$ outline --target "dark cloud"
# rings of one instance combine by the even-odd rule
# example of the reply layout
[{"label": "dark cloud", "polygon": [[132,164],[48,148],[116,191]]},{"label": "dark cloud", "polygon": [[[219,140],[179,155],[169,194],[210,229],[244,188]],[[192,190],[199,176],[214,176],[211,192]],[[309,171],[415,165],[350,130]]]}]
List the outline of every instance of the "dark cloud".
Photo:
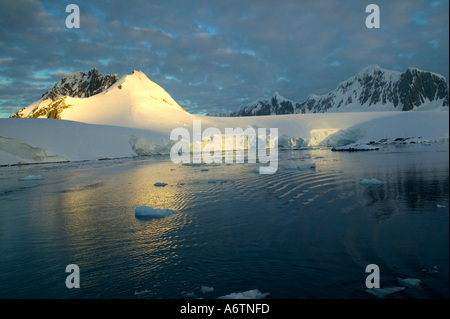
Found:
[{"label": "dark cloud", "polygon": [[182,1],[178,0],[152,1],[135,0],[121,1],[72,1],[80,6],[81,29],[66,29],[65,3],[60,1],[14,0],[2,0],[0,6],[0,116],[6,116],[31,103],[67,73],[96,67],[104,74],[129,75],[134,69],[141,70],[151,79],[163,87],[190,112],[197,113],[232,111],[261,97],[266,97],[277,91],[289,99],[301,101],[311,94],[324,94],[334,89],[339,83],[372,63],[388,69],[403,70],[411,66],[442,74],[448,79],[449,34],[448,1],[418,0],[376,1],[381,10],[381,29],[369,29],[365,28],[365,6],[373,1],[314,1],[282,0],[277,2],[266,0]]}]

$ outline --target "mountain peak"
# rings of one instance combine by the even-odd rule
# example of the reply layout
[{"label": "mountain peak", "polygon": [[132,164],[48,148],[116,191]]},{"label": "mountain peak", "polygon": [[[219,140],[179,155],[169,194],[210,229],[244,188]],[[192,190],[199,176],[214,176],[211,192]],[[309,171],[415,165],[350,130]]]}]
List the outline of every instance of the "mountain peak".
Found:
[{"label": "mountain peak", "polygon": [[384,69],[380,67],[380,66],[376,64],[371,64],[373,65],[370,65],[362,69],[359,73],[371,73],[375,71],[380,71],[384,70]]},{"label": "mountain peak", "polygon": [[132,74],[123,76],[119,79],[117,75],[102,76],[95,67],[86,72],[78,71],[66,76],[54,86],[52,90],[48,91],[38,100],[19,111],[10,117],[34,117],[63,119],[95,124],[112,124],[120,126],[137,125],[144,127],[149,123],[159,118],[162,124],[166,123],[171,119],[191,116],[161,87],[152,81],[141,71],[134,70]]},{"label": "mountain peak", "polygon": [[50,99],[53,101],[65,96],[83,98],[92,96],[101,92],[109,87],[119,79],[117,75],[118,74],[102,76],[96,68],[92,68],[87,72],[79,71],[69,74],[55,84],[53,88],[42,95],[41,100]]},{"label": "mountain peak", "polygon": [[335,90],[327,94],[320,96],[312,94],[302,103],[295,103],[279,96],[276,91],[271,101],[260,100],[257,104],[242,107],[239,111],[232,113],[232,116],[246,116],[280,114],[297,113],[353,112],[370,111],[408,111],[420,109],[448,109],[449,103],[447,82],[443,76],[414,68],[409,68],[403,72],[384,69],[378,65],[374,64],[366,67],[355,75],[340,83]]},{"label": "mountain peak", "polygon": [[283,96],[282,97],[278,91],[275,91],[272,96],[271,99],[274,99],[278,101],[282,101],[286,100]]}]

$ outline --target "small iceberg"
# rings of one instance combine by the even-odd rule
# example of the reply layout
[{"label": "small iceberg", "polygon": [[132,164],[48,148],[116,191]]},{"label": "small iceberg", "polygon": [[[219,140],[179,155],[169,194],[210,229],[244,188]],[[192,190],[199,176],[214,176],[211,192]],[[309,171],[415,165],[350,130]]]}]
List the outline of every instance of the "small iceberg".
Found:
[{"label": "small iceberg", "polygon": [[192,298],[190,299],[198,298],[198,297],[194,292],[190,292],[188,293],[187,293],[183,296],[186,298]]},{"label": "small iceberg", "polygon": [[262,299],[269,295],[269,293],[261,293],[258,289],[254,289],[254,290],[245,291],[245,292],[232,293],[224,296],[218,297],[218,299]]},{"label": "small iceberg", "polygon": [[384,182],[380,180],[374,178],[372,179],[364,179],[359,182],[362,185],[368,186],[371,185],[380,185],[384,184]]},{"label": "small iceberg", "polygon": [[163,187],[169,184],[158,182],[154,184],[154,186],[159,187]]},{"label": "small iceberg", "polygon": [[310,163],[312,164],[295,165],[289,165],[284,168],[287,170],[303,170],[314,169],[316,168],[316,164],[314,163]]},{"label": "small iceberg", "polygon": [[200,289],[200,292],[204,293],[203,294],[207,293],[215,291],[214,290],[214,288],[212,287],[204,286],[202,285]]},{"label": "small iceberg", "polygon": [[438,272],[438,268],[439,267],[435,266],[431,269],[427,269],[427,268],[422,269],[422,272],[428,274],[437,274]]},{"label": "small iceberg", "polygon": [[147,206],[140,206],[135,209],[135,216],[137,217],[148,218],[152,219],[153,218],[161,218],[170,216],[176,214],[176,212],[168,209],[157,209]]},{"label": "small iceberg", "polygon": [[19,181],[23,181],[36,180],[43,180],[44,178],[40,175],[30,175],[25,177],[19,178]]},{"label": "small iceberg", "polygon": [[420,288],[421,288],[420,283],[421,285],[421,280],[416,278],[397,278],[399,285],[407,287]]},{"label": "small iceberg", "polygon": [[366,292],[371,294],[379,298],[382,298],[393,293],[398,292],[405,290],[405,287],[390,287],[388,288],[371,288],[366,290]]},{"label": "small iceberg", "polygon": [[142,291],[135,291],[134,295],[139,296],[141,296],[151,292],[150,290],[144,290]]}]

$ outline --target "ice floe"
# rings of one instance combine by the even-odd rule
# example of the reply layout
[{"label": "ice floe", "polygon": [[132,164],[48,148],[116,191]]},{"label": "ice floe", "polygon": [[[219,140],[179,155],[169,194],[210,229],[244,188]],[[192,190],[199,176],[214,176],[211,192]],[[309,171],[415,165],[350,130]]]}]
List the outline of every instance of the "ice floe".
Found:
[{"label": "ice floe", "polygon": [[157,218],[167,217],[176,214],[176,212],[169,209],[156,209],[149,206],[140,206],[135,209],[135,215],[136,217]]},{"label": "ice floe", "polygon": [[397,283],[398,281],[399,285],[406,287],[420,288],[421,282],[421,280],[416,278],[397,278]]},{"label": "ice floe", "polygon": [[141,296],[151,292],[150,290],[144,290],[142,291],[135,291],[134,295],[139,296]]},{"label": "ice floe", "polygon": [[437,274],[438,272],[438,268],[439,267],[435,266],[431,269],[427,269],[427,268],[422,269],[422,272],[428,274]]},{"label": "ice floe", "polygon": [[316,168],[316,164],[314,163],[308,163],[310,164],[296,165],[291,165],[285,166],[285,169],[288,170],[303,170],[314,169]]},{"label": "ice floe", "polygon": [[154,184],[154,186],[159,187],[163,187],[169,184],[166,183],[158,182]]},{"label": "ice floe", "polygon": [[[201,293],[204,294],[210,293],[214,291],[214,289],[213,287],[205,286],[202,285],[197,291]],[[184,297],[187,298],[194,298],[198,299],[203,297],[199,297],[195,292],[196,291],[193,291],[185,294],[184,293]]]},{"label": "ice floe", "polygon": [[223,296],[217,298],[219,299],[262,299],[268,296],[270,294],[268,293],[262,293],[257,289],[252,289],[254,290],[250,290],[242,292],[233,293]]},{"label": "ice floe", "polygon": [[28,175],[28,176],[20,178],[18,179],[21,181],[38,180],[43,180],[44,178],[40,175]]},{"label": "ice floe", "polygon": [[202,285],[200,289],[200,292],[204,293],[208,293],[214,291],[214,288],[212,287],[204,286]]}]

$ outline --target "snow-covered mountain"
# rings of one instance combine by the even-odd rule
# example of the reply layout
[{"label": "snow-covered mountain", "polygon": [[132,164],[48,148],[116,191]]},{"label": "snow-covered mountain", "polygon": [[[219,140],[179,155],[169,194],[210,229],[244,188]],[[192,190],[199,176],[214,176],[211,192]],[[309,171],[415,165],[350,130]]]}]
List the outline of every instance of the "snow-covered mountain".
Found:
[{"label": "snow-covered mountain", "polygon": [[115,75],[102,76],[95,68],[87,72],[76,72],[67,76],[57,83],[52,89],[48,91],[38,100],[11,116],[21,118],[44,118],[63,119],[93,124],[100,124],[157,129],[170,123],[175,126],[179,123],[184,123],[191,117],[162,87],[151,81],[142,71],[135,71],[131,74],[119,78]]},{"label": "snow-covered mountain", "polygon": [[375,64],[364,69],[354,76],[339,84],[335,90],[323,96],[311,95],[303,102],[294,102],[284,98],[277,92],[269,99],[261,99],[249,106],[244,106],[230,115],[234,116],[243,116],[312,113],[339,112],[391,111],[429,110],[434,109],[449,109],[449,91],[446,79],[438,74],[413,68],[409,68],[404,72],[393,71],[384,69]]}]

